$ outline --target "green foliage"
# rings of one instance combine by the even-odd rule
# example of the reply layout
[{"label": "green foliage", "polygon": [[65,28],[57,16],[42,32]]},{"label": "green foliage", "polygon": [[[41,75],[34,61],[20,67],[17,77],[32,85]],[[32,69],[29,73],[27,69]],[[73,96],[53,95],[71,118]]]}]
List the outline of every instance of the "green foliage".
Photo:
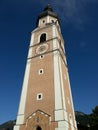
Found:
[{"label": "green foliage", "polygon": [[80,130],[81,127],[83,127],[83,130],[84,130],[84,126],[86,129],[87,130],[98,130],[98,106],[97,106],[91,111],[93,112],[89,115],[87,115],[83,113],[78,111],[76,112],[75,113],[77,124],[79,128],[78,129]]},{"label": "green foliage", "polygon": [[89,122],[89,118],[88,115],[85,114],[81,112],[78,111],[76,112],[75,113],[77,123],[82,125],[83,126],[88,126]]},{"label": "green foliage", "polygon": [[93,114],[95,114],[97,117],[98,115],[98,106],[97,106],[92,110]]},{"label": "green foliage", "polygon": [[92,112],[89,116],[90,122],[90,126],[98,126],[98,106],[96,106],[92,111]]}]

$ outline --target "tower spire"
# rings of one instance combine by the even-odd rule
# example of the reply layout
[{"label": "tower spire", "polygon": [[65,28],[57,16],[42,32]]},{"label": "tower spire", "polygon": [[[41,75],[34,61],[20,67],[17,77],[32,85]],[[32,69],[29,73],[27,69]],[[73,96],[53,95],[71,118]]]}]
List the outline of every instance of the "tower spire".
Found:
[{"label": "tower spire", "polygon": [[37,19],[36,26],[38,26],[39,22],[39,20],[45,17],[48,17],[49,16],[57,19],[60,25],[60,21],[57,14],[55,13],[49,3],[44,9],[42,13],[39,14]]},{"label": "tower spire", "polygon": [[52,11],[53,13],[53,10],[50,4],[48,4],[44,9],[44,11]]}]

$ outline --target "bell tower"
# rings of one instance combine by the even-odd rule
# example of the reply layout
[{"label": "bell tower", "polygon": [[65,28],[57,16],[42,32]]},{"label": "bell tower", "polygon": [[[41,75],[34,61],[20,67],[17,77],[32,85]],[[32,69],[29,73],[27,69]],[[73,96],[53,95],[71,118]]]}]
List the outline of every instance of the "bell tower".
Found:
[{"label": "bell tower", "polygon": [[14,128],[14,130],[75,130],[77,129],[76,124],[73,106],[71,91],[68,73],[68,71],[64,46],[64,40],[62,36],[60,27],[60,23],[59,19],[57,15],[53,10],[50,5],[47,5],[46,7],[41,14],[38,15],[37,24],[36,22],[36,27],[31,33],[31,37],[26,67],[23,84],[22,90],[19,107],[16,124]]}]

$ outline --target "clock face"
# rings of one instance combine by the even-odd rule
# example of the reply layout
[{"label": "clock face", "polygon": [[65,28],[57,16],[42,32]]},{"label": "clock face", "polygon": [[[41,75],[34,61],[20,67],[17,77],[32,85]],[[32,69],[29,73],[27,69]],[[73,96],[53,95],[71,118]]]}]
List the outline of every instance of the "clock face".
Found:
[{"label": "clock face", "polygon": [[36,53],[38,54],[45,53],[47,51],[48,47],[48,45],[47,44],[43,44],[39,46],[36,48]]}]

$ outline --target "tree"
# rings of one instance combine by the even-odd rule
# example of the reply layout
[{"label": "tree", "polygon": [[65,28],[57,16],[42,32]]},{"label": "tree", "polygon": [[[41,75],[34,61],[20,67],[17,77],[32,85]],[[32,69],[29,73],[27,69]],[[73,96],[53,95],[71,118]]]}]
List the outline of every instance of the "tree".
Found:
[{"label": "tree", "polygon": [[98,106],[96,106],[92,111],[92,112],[89,117],[90,121],[90,125],[93,130],[97,130],[98,128]]}]

